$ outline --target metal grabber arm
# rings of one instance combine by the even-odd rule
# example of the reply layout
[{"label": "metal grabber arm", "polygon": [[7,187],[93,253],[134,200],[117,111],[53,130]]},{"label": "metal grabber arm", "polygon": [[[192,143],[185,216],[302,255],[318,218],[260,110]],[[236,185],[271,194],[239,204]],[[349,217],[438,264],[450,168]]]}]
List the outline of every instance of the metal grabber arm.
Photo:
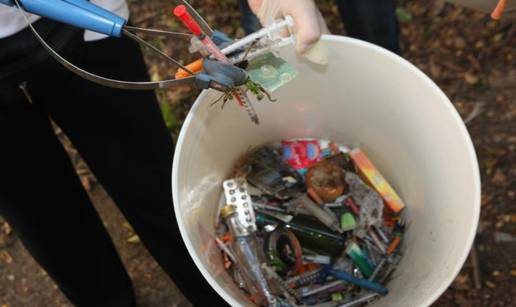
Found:
[{"label": "metal grabber arm", "polygon": [[[183,38],[190,39],[192,35],[185,33],[173,32],[133,27],[127,25],[127,20],[86,0],[0,0],[0,4],[17,7],[36,38],[49,53],[53,57],[68,69],[85,79],[102,85],[116,88],[136,90],[145,90],[162,89],[184,84],[193,83],[203,89],[212,88],[219,90],[227,90],[234,85],[225,78],[221,79],[205,73],[195,74],[186,67],[151,44],[145,41],[132,32],[143,32],[152,34],[172,36],[176,38]],[[48,45],[31,24],[25,12],[31,13],[67,24],[113,37],[120,37],[124,35],[151,49],[164,57],[174,65],[182,69],[190,75],[186,78],[147,82],[136,82],[117,80],[103,77],[84,70],[67,61]]]}]

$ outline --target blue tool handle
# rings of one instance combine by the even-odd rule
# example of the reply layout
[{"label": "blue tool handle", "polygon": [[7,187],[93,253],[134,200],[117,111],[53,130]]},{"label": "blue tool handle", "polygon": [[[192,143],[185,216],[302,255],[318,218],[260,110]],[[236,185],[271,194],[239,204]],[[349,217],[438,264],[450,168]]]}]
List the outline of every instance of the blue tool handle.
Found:
[{"label": "blue tool handle", "polygon": [[365,288],[380,294],[383,295],[387,295],[389,291],[388,290],[387,288],[375,282],[369,281],[365,279],[359,279],[348,273],[343,271],[339,271],[331,270],[330,273],[332,275],[338,279],[342,280],[360,287]]},{"label": "blue tool handle", "polygon": [[[20,5],[27,11],[34,14],[64,23],[84,29],[104,34],[109,36],[120,37],[122,34],[122,30],[127,22],[125,19],[113,13],[85,0],[19,0]],[[0,0],[0,3],[12,6],[14,5],[14,0]]]}]

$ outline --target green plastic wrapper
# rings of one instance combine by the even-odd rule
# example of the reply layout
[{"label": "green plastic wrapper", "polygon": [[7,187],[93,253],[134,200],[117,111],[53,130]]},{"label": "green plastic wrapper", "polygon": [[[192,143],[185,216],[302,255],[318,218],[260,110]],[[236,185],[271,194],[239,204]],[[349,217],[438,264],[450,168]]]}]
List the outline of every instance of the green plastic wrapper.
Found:
[{"label": "green plastic wrapper", "polygon": [[267,91],[272,92],[288,83],[298,76],[299,72],[285,61],[271,53],[266,53],[250,61],[247,70],[252,81],[256,82],[263,86]]}]

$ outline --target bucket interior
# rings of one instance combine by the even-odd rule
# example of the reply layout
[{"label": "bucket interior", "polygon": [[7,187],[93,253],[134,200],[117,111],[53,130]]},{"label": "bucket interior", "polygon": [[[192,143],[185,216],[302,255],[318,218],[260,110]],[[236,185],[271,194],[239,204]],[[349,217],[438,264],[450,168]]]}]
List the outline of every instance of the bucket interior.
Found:
[{"label": "bucket interior", "polygon": [[381,48],[353,39],[327,35],[322,39],[329,51],[329,67],[313,66],[295,54],[290,46],[281,51],[282,56],[300,71],[299,77],[273,93],[278,103],[253,101],[261,120],[260,125],[253,125],[245,111],[230,101],[222,110],[220,105],[210,106],[221,94],[210,90],[201,94],[184,124],[177,146],[174,160],[173,181],[174,206],[184,241],[196,263],[215,290],[232,305],[251,305],[224,270],[220,253],[214,241],[214,224],[222,190],[222,182],[230,175],[237,160],[252,148],[269,143],[297,137],[310,137],[333,140],[338,143],[361,147],[406,203],[405,216],[408,225],[403,247],[404,255],[388,287],[391,293],[374,304],[378,306],[422,306],[432,304],[452,282],[465,260],[473,240],[478,220],[480,201],[480,187],[477,161],[470,138],[460,118],[450,102],[437,86],[419,70],[401,58]]}]

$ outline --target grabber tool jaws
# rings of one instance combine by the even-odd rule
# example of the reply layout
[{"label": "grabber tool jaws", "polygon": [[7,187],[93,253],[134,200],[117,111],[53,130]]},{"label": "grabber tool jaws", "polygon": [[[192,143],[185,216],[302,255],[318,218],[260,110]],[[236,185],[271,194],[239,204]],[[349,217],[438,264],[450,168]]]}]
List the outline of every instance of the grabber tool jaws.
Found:
[{"label": "grabber tool jaws", "polygon": [[[173,36],[179,38],[191,39],[191,34],[133,27],[127,25],[127,20],[88,1],[80,0],[0,0],[0,4],[17,7],[33,34],[50,55],[68,69],[83,78],[101,85],[122,89],[139,90],[151,90],[168,88],[185,84],[194,84],[203,89],[210,88],[223,91],[233,87],[233,83],[224,78],[209,75],[205,73],[195,75],[192,71],[151,44],[131,32],[144,32],[148,34]],[[54,20],[78,27],[114,37],[120,37],[124,35],[151,49],[166,58],[176,66],[181,68],[187,72],[188,77],[180,79],[171,79],[159,81],[137,82],[117,80],[97,75],[82,69],[71,63],[60,55],[50,46],[43,39],[29,21],[26,12],[28,12]]]}]

